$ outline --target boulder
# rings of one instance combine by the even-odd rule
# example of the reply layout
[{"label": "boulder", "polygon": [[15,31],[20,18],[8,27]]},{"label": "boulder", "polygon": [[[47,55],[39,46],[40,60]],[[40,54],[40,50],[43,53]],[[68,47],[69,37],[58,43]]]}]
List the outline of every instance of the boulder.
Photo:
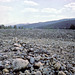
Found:
[{"label": "boulder", "polygon": [[15,70],[19,70],[25,68],[26,68],[29,63],[28,60],[24,60],[20,58],[18,58],[14,59],[14,61],[12,63],[14,71]]}]

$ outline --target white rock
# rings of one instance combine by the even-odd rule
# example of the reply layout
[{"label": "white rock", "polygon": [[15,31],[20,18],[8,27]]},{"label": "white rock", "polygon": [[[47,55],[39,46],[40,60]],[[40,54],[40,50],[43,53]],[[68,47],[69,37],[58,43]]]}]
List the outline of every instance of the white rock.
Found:
[{"label": "white rock", "polygon": [[59,70],[58,75],[66,75],[63,71],[60,71]]},{"label": "white rock", "polygon": [[29,71],[27,69],[25,72],[25,75],[31,75]]},{"label": "white rock", "polygon": [[3,69],[3,72],[8,73],[9,73],[9,70],[7,69]]},{"label": "white rock", "polygon": [[35,75],[41,75],[43,74],[39,71],[37,71]]},{"label": "white rock", "polygon": [[11,49],[13,50],[12,51],[24,50],[23,49],[22,47],[15,47]]},{"label": "white rock", "polygon": [[13,66],[14,71],[15,70],[19,70],[23,68],[26,68],[29,62],[27,61],[29,60],[24,60],[20,58],[16,58],[16,60],[15,58],[12,64]]},{"label": "white rock", "polygon": [[35,66],[39,67],[44,65],[40,62],[36,63],[35,62]]},{"label": "white rock", "polygon": [[21,47],[21,45],[17,43],[16,44],[15,42],[14,47]]}]

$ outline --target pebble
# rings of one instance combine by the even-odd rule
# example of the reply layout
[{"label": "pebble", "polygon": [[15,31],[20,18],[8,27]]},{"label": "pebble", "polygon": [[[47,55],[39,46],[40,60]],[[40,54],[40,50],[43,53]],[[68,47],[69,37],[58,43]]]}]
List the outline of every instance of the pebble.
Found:
[{"label": "pebble", "polygon": [[12,51],[24,50],[23,49],[22,47],[15,47],[11,49],[13,50]]},{"label": "pebble", "polygon": [[0,70],[4,69],[4,64],[3,66],[2,61],[0,61]]},{"label": "pebble", "polygon": [[2,64],[2,61],[0,61],[0,66],[4,66]]},{"label": "pebble", "polygon": [[24,73],[26,74],[24,75],[31,75],[29,71],[30,70],[26,70]]},{"label": "pebble", "polygon": [[43,58],[39,55],[40,56],[35,57],[35,60],[38,61]]},{"label": "pebble", "polygon": [[32,65],[35,61],[34,57],[30,57],[30,62]]},{"label": "pebble", "polygon": [[57,58],[57,54],[55,54],[51,56],[54,58]]},{"label": "pebble", "polygon": [[25,73],[22,73],[20,70],[19,75],[25,75]]},{"label": "pebble", "polygon": [[61,66],[61,65],[58,61],[54,66],[55,69],[59,70]]},{"label": "pebble", "polygon": [[59,70],[58,75],[66,75],[63,71],[60,71]]},{"label": "pebble", "polygon": [[48,69],[47,68],[43,68],[43,74],[47,74],[48,73]]},{"label": "pebble", "polygon": [[43,74],[39,71],[37,71],[35,75],[41,75]]},{"label": "pebble", "polygon": [[75,73],[75,67],[72,67],[72,72]]},{"label": "pebble", "polygon": [[72,63],[73,67],[75,67],[75,62],[73,60]]},{"label": "pebble", "polygon": [[67,64],[67,69],[69,69],[67,70],[72,69],[72,65],[71,64]]},{"label": "pebble", "polygon": [[16,44],[15,42],[14,47],[21,47],[21,45],[17,43]]},{"label": "pebble", "polygon": [[9,73],[9,70],[7,69],[3,69],[4,74],[5,73]]},{"label": "pebble", "polygon": [[39,67],[44,65],[40,62],[36,63],[35,62],[35,66]]}]

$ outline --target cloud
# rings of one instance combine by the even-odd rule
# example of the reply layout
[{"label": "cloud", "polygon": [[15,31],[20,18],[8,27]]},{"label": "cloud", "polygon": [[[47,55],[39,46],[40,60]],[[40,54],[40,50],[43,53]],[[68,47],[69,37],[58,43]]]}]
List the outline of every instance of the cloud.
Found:
[{"label": "cloud", "polygon": [[18,1],[20,0],[0,0],[0,2],[6,2],[4,3],[9,2]]},{"label": "cloud", "polygon": [[37,6],[39,4],[33,1],[32,1],[28,0],[30,1],[26,0],[23,2],[27,5],[33,6]]},{"label": "cloud", "polygon": [[61,19],[67,18],[67,16],[59,15],[50,15],[52,14],[48,15],[47,14],[43,15],[34,15],[33,19],[35,19],[31,21],[33,22],[35,20],[35,22],[40,22],[51,21]]},{"label": "cloud", "polygon": [[61,11],[57,9],[53,8],[44,8],[40,11],[42,12],[54,14],[60,13]]},{"label": "cloud", "polygon": [[48,20],[49,18],[53,20],[53,19],[57,19],[60,18],[58,19],[66,18],[68,16],[58,15],[54,15],[56,14],[50,15],[52,14],[48,15],[44,14],[46,15],[35,15],[36,18],[44,18]]},{"label": "cloud", "polygon": [[63,6],[68,7],[75,7],[75,3],[70,3],[66,5]]},{"label": "cloud", "polygon": [[73,1],[71,0],[63,0],[66,1]]},{"label": "cloud", "polygon": [[50,20],[54,20],[68,18],[75,18],[75,3],[70,3],[63,6],[63,7],[59,9],[53,8],[45,8],[41,9],[41,15],[39,16],[35,16],[42,19],[41,20],[43,19],[45,21]]},{"label": "cloud", "polygon": [[70,3],[66,5],[64,5],[65,8],[70,9],[71,9],[71,11],[75,12],[75,1],[74,3]]},{"label": "cloud", "polygon": [[[0,6],[0,24],[3,24],[1,23],[6,24],[13,22],[12,23],[28,22],[39,22],[43,21],[54,20],[68,18],[73,18],[74,17],[75,19],[75,3],[73,2],[62,6],[64,7],[57,9],[56,7],[54,8],[49,8],[50,6],[47,8],[43,5],[42,7],[38,6],[39,7],[34,7],[38,5],[39,4],[33,1],[37,1],[35,0],[31,1],[33,0],[23,0],[19,1],[21,0],[0,0],[0,4],[1,2],[9,2],[13,3],[11,5],[9,4],[11,6],[9,6],[6,4],[4,3],[3,4],[3,5],[1,5]],[[4,6],[4,4],[5,4],[8,6]],[[12,1],[14,1],[14,2],[10,2]],[[21,1],[23,2],[21,4]],[[28,6],[23,6],[26,5]],[[19,4],[20,3],[20,6]]]},{"label": "cloud", "polygon": [[[71,3],[71,4],[70,3],[63,6],[62,8],[59,9],[56,9],[56,8],[43,8],[43,9],[41,8],[40,9],[38,8],[37,10],[36,8],[26,8],[22,12],[24,12],[24,13],[27,12],[25,16],[27,17],[26,15],[30,16],[28,18],[26,18],[27,22],[34,22],[35,21],[35,22],[48,21],[48,20],[58,20],[58,19],[64,19],[64,18],[74,18],[75,17],[75,15],[73,15],[74,14],[74,9],[71,9],[74,8],[74,3]],[[30,12],[28,13],[28,12]],[[36,12],[38,12],[36,13]],[[30,13],[30,14],[29,14]]]},{"label": "cloud", "polygon": [[12,9],[12,7],[4,6],[0,5],[0,12],[9,11],[13,10]]},{"label": "cloud", "polygon": [[0,5],[0,24],[5,24],[9,22],[9,12],[11,12],[13,10],[12,7],[4,6]]},{"label": "cloud", "polygon": [[23,12],[39,12],[39,10],[34,8],[25,8],[25,9],[21,11]]},{"label": "cloud", "polygon": [[[59,14],[71,13],[71,14],[74,13],[75,11],[75,3],[71,3],[64,5],[64,7],[60,9],[50,8],[44,8],[40,11],[44,13],[55,14]],[[69,15],[70,15],[70,14],[69,14]]]},{"label": "cloud", "polygon": [[11,2],[11,0],[0,0],[0,2]]}]

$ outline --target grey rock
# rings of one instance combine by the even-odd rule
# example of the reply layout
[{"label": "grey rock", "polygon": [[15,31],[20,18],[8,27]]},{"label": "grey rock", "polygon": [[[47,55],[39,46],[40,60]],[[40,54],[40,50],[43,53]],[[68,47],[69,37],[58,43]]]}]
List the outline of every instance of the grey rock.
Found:
[{"label": "grey rock", "polygon": [[13,51],[23,50],[23,47],[13,47],[12,50]]},{"label": "grey rock", "polygon": [[72,67],[72,72],[75,73],[75,67]]},{"label": "grey rock", "polygon": [[58,61],[54,66],[55,69],[59,70],[61,66],[61,65]]},{"label": "grey rock", "polygon": [[8,58],[8,55],[4,54],[0,54],[0,60],[3,60]]},{"label": "grey rock", "polygon": [[0,70],[4,69],[4,64],[3,66],[2,61],[0,61]]},{"label": "grey rock", "polygon": [[20,70],[19,75],[25,75],[25,73],[22,73]]},{"label": "grey rock", "polygon": [[48,69],[47,68],[43,68],[43,74],[47,74],[48,73]]},{"label": "grey rock", "polygon": [[75,61],[72,61],[72,64],[74,68],[75,66]]},{"label": "grey rock", "polygon": [[32,48],[28,49],[31,51],[34,51],[34,49]]},{"label": "grey rock", "polygon": [[25,70],[25,73],[24,71],[25,75],[30,75],[32,74],[28,71],[30,70]]},{"label": "grey rock", "polygon": [[31,67],[31,72],[35,70],[33,69],[35,68]]},{"label": "grey rock", "polygon": [[2,64],[2,61],[0,61],[0,66],[4,66]]},{"label": "grey rock", "polygon": [[69,69],[67,70],[72,69],[72,64],[67,64],[67,69]]},{"label": "grey rock", "polygon": [[35,61],[34,57],[30,57],[30,62],[32,65]]},{"label": "grey rock", "polygon": [[40,55],[34,58],[36,59],[34,60],[39,61],[42,57]]},{"label": "grey rock", "polygon": [[55,54],[51,56],[54,58],[57,58],[57,54]]},{"label": "grey rock", "polygon": [[5,64],[9,64],[12,63],[8,60],[4,61]]}]

